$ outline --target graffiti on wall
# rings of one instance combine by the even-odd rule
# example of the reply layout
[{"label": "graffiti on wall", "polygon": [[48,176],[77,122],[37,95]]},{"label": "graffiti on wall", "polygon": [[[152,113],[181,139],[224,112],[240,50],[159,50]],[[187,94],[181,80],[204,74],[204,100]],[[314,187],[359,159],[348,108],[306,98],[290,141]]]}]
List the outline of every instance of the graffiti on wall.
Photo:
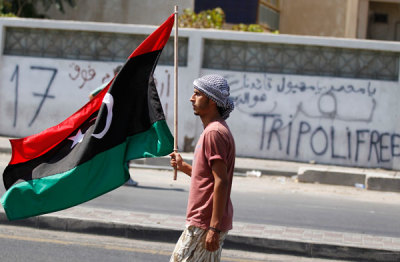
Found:
[{"label": "graffiti on wall", "polygon": [[240,121],[246,120],[253,127],[251,137],[256,137],[257,141],[253,149],[264,155],[274,157],[278,154],[282,158],[297,160],[304,160],[304,155],[329,162],[336,161],[355,164],[368,162],[374,165],[383,165],[392,162],[393,158],[400,156],[400,132],[394,131],[389,120],[385,122],[389,130],[382,130],[380,124],[384,120],[378,109],[379,102],[383,101],[381,89],[376,86],[375,82],[366,80],[317,78],[309,77],[248,73],[225,73],[231,87],[231,96],[235,103],[236,110],[240,112]]},{"label": "graffiti on wall", "polygon": [[156,71],[154,75],[155,81],[160,99],[162,103],[162,106],[164,110],[165,118],[169,119],[173,117],[173,112],[169,112],[174,109],[173,108],[173,107],[169,105],[173,105],[173,89],[171,85],[172,85],[171,78],[172,77],[170,69],[161,69],[163,70]]},{"label": "graffiti on wall", "polygon": [[[32,65],[28,68],[33,71],[38,70],[45,72],[48,72],[49,76],[48,80],[47,85],[43,87],[43,92],[37,93],[39,92],[32,92],[32,96],[40,98],[36,108],[33,111],[33,116],[29,122],[28,126],[32,126],[39,114],[47,98],[48,99],[54,99],[55,97],[49,93],[53,82],[58,72],[57,68],[51,67],[45,67],[37,65]],[[10,81],[13,85],[14,93],[14,102],[13,123],[13,127],[17,127],[16,126],[18,115],[18,111],[20,83],[20,68],[18,64],[15,67],[15,68],[10,77]]]},{"label": "graffiti on wall", "polygon": [[[3,122],[1,127],[7,131],[1,130],[2,134],[23,136],[31,134],[43,129],[43,126],[48,127],[56,124],[63,120],[82,106],[88,101],[90,92],[110,81],[122,66],[116,63],[103,63],[97,62],[93,63],[78,61],[68,61],[50,62],[51,66],[41,62],[40,59],[27,59],[28,62],[9,61],[6,66],[0,70],[1,76],[2,74],[7,81],[2,82],[1,91],[8,94],[2,98],[2,107],[0,114],[5,115],[2,119],[10,119],[11,121]],[[167,119],[169,109],[168,106],[173,98],[171,92],[171,73],[168,67],[163,66],[156,69],[155,75],[155,79],[161,101],[163,105],[165,114]],[[58,118],[52,118],[55,114]]]},{"label": "graffiti on wall", "polygon": [[70,67],[73,68],[73,72],[72,72],[68,74],[70,78],[71,79],[75,81],[76,80],[81,81],[81,84],[79,85],[79,89],[80,88],[84,87],[87,82],[93,80],[96,75],[96,73],[95,69],[91,68],[90,64],[87,68],[85,68],[80,65],[76,63],[72,63],[71,62]]}]

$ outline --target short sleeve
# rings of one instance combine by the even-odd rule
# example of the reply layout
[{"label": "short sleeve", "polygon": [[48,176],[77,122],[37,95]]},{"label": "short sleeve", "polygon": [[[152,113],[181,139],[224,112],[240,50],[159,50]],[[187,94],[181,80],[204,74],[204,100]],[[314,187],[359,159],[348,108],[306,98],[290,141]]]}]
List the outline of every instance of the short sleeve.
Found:
[{"label": "short sleeve", "polygon": [[204,137],[204,148],[206,158],[210,167],[212,166],[212,161],[215,160],[219,159],[223,160],[226,165],[227,163],[227,144],[222,134],[216,130],[212,130],[208,132],[207,132]]}]

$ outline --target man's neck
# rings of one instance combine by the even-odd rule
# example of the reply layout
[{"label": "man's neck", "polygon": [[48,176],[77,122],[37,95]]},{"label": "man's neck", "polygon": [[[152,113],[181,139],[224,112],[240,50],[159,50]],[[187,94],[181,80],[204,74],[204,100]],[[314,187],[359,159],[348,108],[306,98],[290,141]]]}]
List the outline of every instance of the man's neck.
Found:
[{"label": "man's neck", "polygon": [[209,123],[210,125],[210,123],[218,120],[222,120],[222,118],[218,112],[216,112],[216,113],[208,115],[202,116],[200,117],[203,124],[203,127],[206,128]]}]

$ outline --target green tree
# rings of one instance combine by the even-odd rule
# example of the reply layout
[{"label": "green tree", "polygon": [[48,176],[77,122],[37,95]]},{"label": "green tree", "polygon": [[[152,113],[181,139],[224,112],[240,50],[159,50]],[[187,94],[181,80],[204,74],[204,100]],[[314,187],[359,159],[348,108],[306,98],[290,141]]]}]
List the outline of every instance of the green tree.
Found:
[{"label": "green tree", "polygon": [[263,32],[265,31],[260,25],[256,24],[249,24],[249,25],[241,23],[242,24],[233,25],[232,30],[239,31],[256,32]]},{"label": "green tree", "polygon": [[218,8],[203,11],[196,13],[191,9],[184,9],[183,14],[179,16],[179,27],[198,28],[208,28],[221,29],[223,28],[227,29],[231,27],[232,30],[240,31],[255,32],[266,32],[266,30],[261,26],[257,24],[249,24],[251,25],[243,24],[230,25],[224,27],[225,21],[225,13],[221,8],[217,7]]},{"label": "green tree", "polygon": [[67,4],[72,7],[75,7],[77,1],[73,0],[0,0],[0,14],[13,14],[16,16],[21,17],[40,18],[44,18],[45,16],[44,14],[40,14],[37,9],[38,4],[41,4],[46,12],[51,6],[55,6],[60,12],[65,13],[64,5]]},{"label": "green tree", "polygon": [[214,8],[216,9],[202,11],[196,14],[193,10],[188,8],[183,10],[183,14],[179,16],[179,27],[202,28],[210,28],[221,29],[225,21],[225,15],[224,11],[220,8]]}]

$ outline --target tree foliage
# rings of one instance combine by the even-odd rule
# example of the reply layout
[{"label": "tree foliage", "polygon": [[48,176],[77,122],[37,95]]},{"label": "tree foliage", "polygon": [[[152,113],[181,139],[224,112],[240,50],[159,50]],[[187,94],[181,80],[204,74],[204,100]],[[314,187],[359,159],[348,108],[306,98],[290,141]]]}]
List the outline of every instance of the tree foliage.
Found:
[{"label": "tree foliage", "polygon": [[265,31],[262,26],[261,26],[257,24],[249,24],[251,25],[241,23],[240,24],[234,25],[232,26],[232,30],[239,31],[257,32],[263,32]]},{"label": "tree foliage", "polygon": [[222,29],[222,28],[235,30],[237,31],[260,32],[265,32],[265,29],[261,26],[257,24],[238,24],[231,26],[225,25],[225,14],[223,10],[218,7],[218,8],[207,10],[202,11],[196,14],[192,9],[184,9],[183,14],[179,16],[179,27],[200,28],[207,28]]},{"label": "tree foliage", "polygon": [[214,8],[216,9],[202,11],[196,14],[192,9],[188,8],[183,10],[183,14],[179,16],[179,27],[202,28],[210,28],[221,29],[225,21],[225,15],[224,11],[220,8]]},{"label": "tree foliage", "polygon": [[65,7],[64,9],[65,4],[66,4],[74,8],[76,4],[76,0],[0,0],[0,13],[6,16],[10,16],[14,15],[18,17],[42,18],[46,16],[38,12],[37,5],[41,4],[46,12],[51,6],[55,6],[56,9],[65,14]]}]

